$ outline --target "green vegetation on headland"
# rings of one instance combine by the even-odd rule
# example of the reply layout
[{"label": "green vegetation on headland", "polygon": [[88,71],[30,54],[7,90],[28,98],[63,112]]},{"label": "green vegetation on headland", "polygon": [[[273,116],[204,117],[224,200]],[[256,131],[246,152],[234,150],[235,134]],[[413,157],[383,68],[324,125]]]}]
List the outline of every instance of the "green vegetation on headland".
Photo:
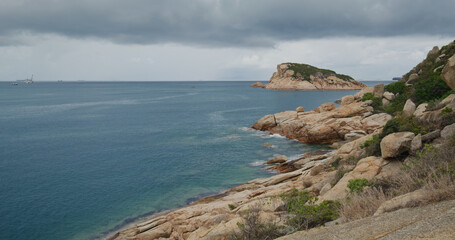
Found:
[{"label": "green vegetation on headland", "polygon": [[308,81],[310,81],[310,76],[312,75],[314,76],[319,73],[324,77],[335,76],[346,81],[350,81],[354,80],[353,78],[347,75],[339,74],[338,74],[334,71],[326,69],[321,69],[307,64],[291,63],[285,63],[289,65],[289,69],[294,71],[293,78]]}]

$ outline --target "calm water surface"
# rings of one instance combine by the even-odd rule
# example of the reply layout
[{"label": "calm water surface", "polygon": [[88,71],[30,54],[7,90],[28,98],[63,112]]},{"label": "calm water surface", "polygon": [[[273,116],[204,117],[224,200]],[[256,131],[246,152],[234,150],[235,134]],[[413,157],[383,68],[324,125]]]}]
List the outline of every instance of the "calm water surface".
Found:
[{"label": "calm water surface", "polygon": [[[248,87],[252,82],[77,82],[21,84],[15,87],[6,82],[0,82],[0,239],[87,239],[99,237],[103,233],[128,222],[141,215],[185,205],[189,199],[206,194],[214,193],[252,179],[271,175],[259,163],[277,154],[284,154],[291,158],[308,151],[312,151],[323,146],[301,144],[295,141],[246,129],[262,116],[302,106],[311,109],[325,102],[330,102],[356,91],[272,91]],[[266,141],[274,145],[272,149],[261,146]]]}]

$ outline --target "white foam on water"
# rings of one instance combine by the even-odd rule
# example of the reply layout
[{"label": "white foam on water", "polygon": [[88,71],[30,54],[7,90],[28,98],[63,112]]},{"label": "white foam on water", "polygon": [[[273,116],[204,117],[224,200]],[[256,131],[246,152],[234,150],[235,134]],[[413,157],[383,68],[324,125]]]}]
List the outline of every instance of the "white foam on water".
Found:
[{"label": "white foam on water", "polygon": [[248,164],[251,166],[260,166],[264,164],[264,161],[256,161]]}]

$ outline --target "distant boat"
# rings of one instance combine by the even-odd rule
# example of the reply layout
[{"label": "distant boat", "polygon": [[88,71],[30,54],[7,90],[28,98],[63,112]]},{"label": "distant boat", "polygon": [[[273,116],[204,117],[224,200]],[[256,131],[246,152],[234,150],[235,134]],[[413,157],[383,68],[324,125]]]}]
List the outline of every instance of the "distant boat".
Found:
[{"label": "distant boat", "polygon": [[22,82],[28,84],[33,84],[34,83],[33,78],[33,74],[30,79],[21,80],[17,80],[17,82]]},{"label": "distant boat", "polygon": [[397,81],[401,80],[401,77],[396,77],[392,78],[392,80]]},{"label": "distant boat", "polygon": [[18,83],[17,82],[13,82],[13,83],[10,84],[12,85],[18,85]]}]

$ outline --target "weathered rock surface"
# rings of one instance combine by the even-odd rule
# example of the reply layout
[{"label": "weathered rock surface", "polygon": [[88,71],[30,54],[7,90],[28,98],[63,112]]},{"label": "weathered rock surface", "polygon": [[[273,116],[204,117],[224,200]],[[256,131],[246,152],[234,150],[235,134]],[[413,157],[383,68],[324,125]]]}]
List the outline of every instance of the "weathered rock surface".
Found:
[{"label": "weathered rock surface", "polygon": [[388,100],[390,101],[394,99],[395,95],[393,93],[389,92],[384,92],[383,97]]},{"label": "weathered rock surface", "polygon": [[414,133],[410,132],[397,132],[399,133],[394,133],[390,134],[383,138],[380,144],[382,157],[386,159],[396,157],[405,152],[409,151],[411,146],[411,143],[415,135]]},{"label": "weathered rock surface", "polygon": [[[289,63],[284,63],[277,66],[277,71],[272,76],[269,83],[265,84],[265,89],[278,89],[301,90],[355,90],[364,88],[366,85],[347,76],[339,75],[330,70],[318,69],[309,65]],[[293,66],[297,66],[311,69],[311,74],[307,76],[295,71],[291,69]]]},{"label": "weathered rock surface", "polygon": [[259,82],[256,82],[251,85],[249,86],[252,87],[256,87],[263,88],[264,87],[263,83]]},{"label": "weathered rock surface", "polygon": [[449,125],[445,127],[444,128],[440,133],[442,138],[447,139],[455,135],[455,123],[450,125]]},{"label": "weathered rock surface", "polygon": [[[278,134],[307,143],[332,143],[345,140],[345,135],[357,130],[363,131],[366,133],[371,133],[384,126],[387,121],[391,119],[391,116],[385,113],[370,115],[373,108],[368,105],[368,102],[355,101],[350,97],[345,99],[346,104],[341,104],[337,109],[333,103],[325,103],[313,110],[304,112],[288,111],[272,115],[268,115],[262,118],[251,127],[255,129]],[[348,135],[347,138],[351,140],[356,137]],[[346,102],[350,102],[348,105]]]},{"label": "weathered rock surface", "polygon": [[409,116],[410,116],[414,113],[416,109],[416,105],[409,99],[408,99],[405,104],[403,110],[403,114]]},{"label": "weathered rock surface", "polygon": [[275,155],[274,157],[268,160],[265,164],[273,164],[286,162],[289,159],[284,155]]},{"label": "weathered rock surface", "polygon": [[361,239],[405,240],[420,239],[438,239],[442,240],[451,239],[455,239],[455,201],[446,201],[438,203],[416,208],[403,209],[343,224],[336,225],[328,227],[321,227],[299,232],[279,238],[279,240],[299,240],[303,239],[324,240]]},{"label": "weathered rock surface", "polygon": [[452,90],[455,90],[455,55],[453,55],[453,56],[449,58],[447,63],[443,69],[441,75],[442,78]]},{"label": "weathered rock surface", "polygon": [[363,88],[358,92],[354,95],[355,99],[359,100],[360,99],[367,93],[373,93],[374,89],[373,87],[366,87],[364,88]]},{"label": "weathered rock surface", "polygon": [[341,105],[347,105],[353,103],[354,101],[355,100],[353,95],[348,95],[341,98]]},{"label": "weathered rock surface", "polygon": [[411,142],[410,151],[411,154],[415,154],[418,150],[422,148],[422,138],[421,134],[419,134],[413,138]]},{"label": "weathered rock surface", "polygon": [[373,95],[373,96],[378,98],[382,98],[385,90],[384,89],[384,84],[378,84],[374,86]]},{"label": "weathered rock surface", "polygon": [[346,197],[347,193],[347,187],[349,180],[359,178],[363,178],[369,180],[373,179],[380,171],[382,167],[388,162],[380,157],[370,156],[371,157],[364,158],[359,161],[354,169],[350,172],[346,174],[340,179],[338,183],[325,193],[324,195],[320,196],[320,201],[327,200],[337,200]]},{"label": "weathered rock surface", "polygon": [[418,118],[421,118],[426,110],[426,109],[428,105],[428,103],[423,103],[419,105],[416,109],[413,114]]},{"label": "weathered rock surface", "polygon": [[305,107],[301,106],[301,107],[296,108],[296,112],[298,113],[305,112]]}]

